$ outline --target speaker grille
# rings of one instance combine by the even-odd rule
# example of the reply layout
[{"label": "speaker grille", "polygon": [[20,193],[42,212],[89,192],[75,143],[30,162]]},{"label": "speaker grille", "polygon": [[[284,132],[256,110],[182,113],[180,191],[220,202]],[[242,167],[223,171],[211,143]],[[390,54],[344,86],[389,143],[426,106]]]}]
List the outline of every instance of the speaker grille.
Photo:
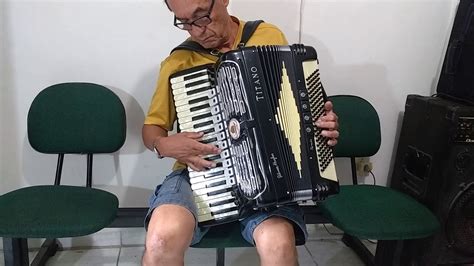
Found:
[{"label": "speaker grille", "polygon": [[454,248],[458,251],[470,255],[474,255],[474,182],[465,187],[465,189],[458,194],[452,203],[446,225],[448,242],[450,246]]}]

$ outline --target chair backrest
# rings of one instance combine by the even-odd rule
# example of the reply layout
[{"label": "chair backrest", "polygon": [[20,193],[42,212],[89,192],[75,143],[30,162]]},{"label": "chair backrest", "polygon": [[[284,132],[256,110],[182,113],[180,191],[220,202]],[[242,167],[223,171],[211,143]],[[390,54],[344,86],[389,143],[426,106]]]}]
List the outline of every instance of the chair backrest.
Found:
[{"label": "chair backrest", "polygon": [[374,107],[366,100],[360,97],[352,95],[335,95],[328,98],[333,102],[333,108],[339,119],[339,129],[340,135],[338,139],[338,143],[335,147],[334,152],[334,157],[347,157],[351,158],[360,157],[370,157],[377,153],[380,147],[381,141],[381,133],[379,117]]},{"label": "chair backrest", "polygon": [[32,147],[40,153],[60,154],[77,153],[82,154],[105,153],[112,153],[121,148],[126,138],[126,119],[124,106],[119,98],[109,89],[101,85],[90,83],[61,83],[46,88],[35,97],[29,109],[27,122],[28,138]]}]

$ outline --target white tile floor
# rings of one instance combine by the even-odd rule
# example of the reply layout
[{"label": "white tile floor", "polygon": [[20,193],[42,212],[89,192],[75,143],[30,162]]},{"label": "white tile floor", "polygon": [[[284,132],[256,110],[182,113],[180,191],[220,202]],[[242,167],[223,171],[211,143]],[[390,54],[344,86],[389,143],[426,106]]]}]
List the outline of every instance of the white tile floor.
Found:
[{"label": "white tile floor", "polygon": [[[53,266],[88,265],[116,265],[125,266],[140,265],[141,258],[143,253],[144,247],[135,243],[144,243],[144,231],[138,229],[126,230],[120,232],[122,246],[102,246],[99,248],[77,248],[67,249],[59,252],[48,261],[47,265]],[[299,261],[301,266],[324,266],[363,265],[354,252],[343,244],[340,240],[341,235],[333,235],[328,233],[322,225],[308,225],[308,229],[310,236],[305,246],[298,247]],[[226,259],[225,264],[229,266],[250,266],[259,264],[258,257],[255,248],[230,248],[226,250]],[[194,266],[200,266],[215,265],[215,249],[202,249],[190,248],[186,254],[185,261],[185,265]],[[340,233],[337,229],[329,225],[327,229],[333,233]],[[366,242],[373,252],[376,245]],[[3,265],[3,251],[0,254],[0,265]],[[32,251],[29,255],[32,261],[36,252]]]}]

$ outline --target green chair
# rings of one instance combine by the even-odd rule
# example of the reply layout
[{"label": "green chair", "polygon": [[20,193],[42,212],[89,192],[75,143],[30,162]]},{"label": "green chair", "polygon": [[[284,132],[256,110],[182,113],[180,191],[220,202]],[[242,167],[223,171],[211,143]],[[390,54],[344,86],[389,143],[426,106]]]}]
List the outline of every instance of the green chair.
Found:
[{"label": "green chair", "polygon": [[[54,185],[38,185],[18,189],[0,196],[0,237],[3,237],[5,260],[5,265],[29,265],[27,238],[46,238],[32,265],[44,265],[48,258],[54,255],[59,246],[57,238],[83,236],[96,232],[106,227],[115,219],[118,206],[118,198],[109,192],[92,188],[92,170],[93,154],[104,153],[112,153],[120,149],[125,140],[126,134],[125,110],[119,98],[110,90],[100,85],[89,83],[63,83],[48,87],[37,95],[30,106],[27,122],[28,139],[33,149],[41,153],[58,155]],[[85,154],[87,158],[87,174],[84,187],[60,185],[64,154]]]},{"label": "green chair", "polygon": [[[350,158],[351,162],[353,185],[341,185],[340,193],[332,196],[321,204],[322,212],[331,222],[345,233],[342,239],[344,243],[353,249],[367,265],[392,265],[396,259],[395,254],[397,247],[397,240],[414,239],[428,237],[434,234],[439,228],[439,223],[435,216],[425,207],[410,197],[406,195],[387,187],[372,185],[357,185],[357,179],[355,157],[371,157],[378,151],[381,141],[380,124],[377,112],[369,102],[357,96],[341,95],[330,97],[335,111],[339,117],[339,127],[340,137],[334,151],[334,156]],[[359,239],[374,239],[378,241],[375,257]]]},{"label": "green chair", "polygon": [[241,228],[240,223],[236,222],[232,222],[225,224],[211,227],[209,231],[203,238],[200,242],[192,246],[194,248],[212,248],[216,249],[216,266],[225,266],[225,248],[242,247],[252,247],[241,235]]}]

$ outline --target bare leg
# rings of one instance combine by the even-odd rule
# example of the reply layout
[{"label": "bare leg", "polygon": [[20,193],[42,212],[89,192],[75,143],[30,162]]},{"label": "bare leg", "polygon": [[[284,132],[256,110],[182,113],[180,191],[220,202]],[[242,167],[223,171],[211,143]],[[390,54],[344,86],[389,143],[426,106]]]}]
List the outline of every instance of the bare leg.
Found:
[{"label": "bare leg", "polygon": [[261,265],[276,266],[280,265],[285,266],[298,265],[298,257],[295,242],[294,228],[291,222],[283,218],[277,217],[271,217],[263,222],[255,228],[253,235],[261,262]]},{"label": "bare leg", "polygon": [[195,224],[195,219],[191,212],[182,206],[176,205],[166,204],[160,206],[153,211],[148,227],[145,246],[145,251],[142,262],[143,265],[164,265],[169,266],[180,265],[184,265],[184,255],[192,240]]}]

